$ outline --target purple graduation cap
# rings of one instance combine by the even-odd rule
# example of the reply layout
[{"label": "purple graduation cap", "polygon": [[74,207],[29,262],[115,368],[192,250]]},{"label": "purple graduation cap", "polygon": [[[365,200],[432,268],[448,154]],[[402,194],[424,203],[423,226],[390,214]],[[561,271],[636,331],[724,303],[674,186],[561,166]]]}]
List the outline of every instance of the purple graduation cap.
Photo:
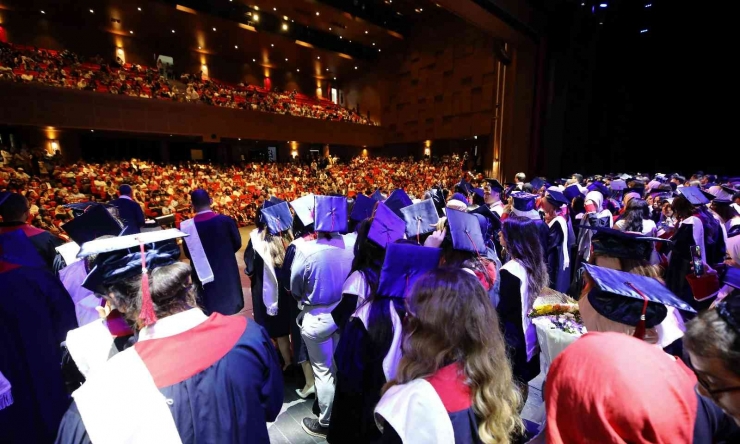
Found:
[{"label": "purple graduation cap", "polygon": [[498,214],[492,212],[488,206],[482,205],[470,211],[470,214],[478,215],[476,217],[480,216],[485,219],[485,223],[482,222],[479,217],[479,222],[481,226],[481,232],[485,235],[486,233],[491,234],[501,228],[501,220]]},{"label": "purple graduation cap", "polygon": [[293,209],[300,220],[304,226],[308,226],[314,223],[314,213],[315,197],[312,193],[290,202],[290,205]]},{"label": "purple graduation cap", "polygon": [[86,212],[62,225],[62,229],[79,245],[103,236],[119,236],[124,229],[115,218],[101,205],[96,205],[90,207]]},{"label": "purple graduation cap", "polygon": [[277,196],[272,196],[269,198],[269,202],[270,202],[273,204],[278,204],[284,202],[286,202],[285,201],[281,199],[276,197]]},{"label": "purple graduation cap", "polygon": [[392,243],[388,245],[380,276],[377,294],[385,297],[404,298],[415,282],[425,273],[437,268],[441,257],[441,249],[419,246],[403,243]]},{"label": "purple graduation cap", "polygon": [[661,323],[667,314],[667,305],[688,313],[697,313],[693,308],[674,294],[658,280],[653,278],[596,266],[589,264],[584,264],[585,271],[592,279],[595,285],[588,295],[588,301],[599,314],[613,321],[632,326],[637,326],[634,336],[643,339],[646,328],[652,328]]},{"label": "purple graduation cap", "polygon": [[413,202],[403,189],[395,189],[390,195],[384,202],[399,218],[402,217],[401,209],[406,207],[412,205]]},{"label": "purple graduation cap", "polygon": [[489,185],[491,189],[491,190],[499,193],[503,192],[504,188],[502,184],[497,180],[492,178],[486,178],[486,183],[487,181]]},{"label": "purple graduation cap", "polygon": [[518,211],[522,212],[526,212],[530,211],[535,210],[535,200],[537,196],[533,194],[523,192],[519,192],[521,193],[512,194],[513,202],[513,208]]},{"label": "purple graduation cap", "polygon": [[449,209],[447,213],[447,219],[449,226],[453,247],[456,250],[472,252],[478,254],[485,254],[486,250],[486,245],[482,235],[479,221],[474,215],[461,211]]},{"label": "purple graduation cap", "polygon": [[419,242],[419,236],[436,230],[433,225],[438,223],[439,217],[434,203],[430,198],[423,201],[406,207],[401,210],[402,215],[405,222],[405,233],[409,239],[416,238]]},{"label": "purple graduation cap", "polygon": [[[0,270],[7,267],[20,266],[38,268],[42,268],[46,267],[45,263],[33,244],[21,230],[13,230],[0,235]],[[0,195],[0,200],[2,200],[2,195]]]},{"label": "purple graduation cap", "polygon": [[548,189],[546,193],[545,198],[548,202],[557,208],[559,208],[564,205],[568,205],[569,201],[564,195],[564,194],[559,191],[555,189]]},{"label": "purple graduation cap", "polygon": [[462,202],[466,204],[469,204],[467,197],[460,193],[454,193],[451,198],[450,200],[456,200]]},{"label": "purple graduation cap", "polygon": [[293,218],[288,205],[287,202],[282,201],[282,202],[268,206],[266,205],[262,208],[261,213],[263,218],[263,222],[267,225],[268,230],[271,235],[275,235],[288,230],[292,227]]},{"label": "purple graduation cap", "polygon": [[545,185],[547,182],[543,179],[539,177],[535,177],[535,178],[531,180],[530,184],[531,184],[533,189],[535,192],[539,192],[543,185]]},{"label": "purple graduation cap", "polygon": [[315,231],[320,232],[337,232],[341,233],[346,232],[348,228],[347,205],[346,198],[338,196],[315,196],[315,212],[314,216],[315,222]]},{"label": "purple graduation cap", "polygon": [[350,220],[354,221],[359,222],[372,216],[377,201],[362,194],[357,194],[354,205],[350,214]]},{"label": "purple graduation cap", "polygon": [[695,186],[689,187],[683,187],[677,189],[678,193],[682,195],[693,205],[703,205],[707,204],[711,201],[700,188]]},{"label": "purple graduation cap", "polygon": [[562,193],[566,198],[570,202],[574,199],[579,196],[583,196],[579,186],[576,184],[572,184],[566,187],[565,187]]},{"label": "purple graduation cap", "polygon": [[368,238],[383,248],[388,244],[392,243],[404,237],[405,227],[404,221],[400,218],[384,203],[379,203],[375,212],[374,218],[368,233]]},{"label": "purple graduation cap", "polygon": [[376,190],[371,196],[371,198],[379,202],[381,202],[385,200],[385,198],[381,192],[380,189],[376,189]]},{"label": "purple graduation cap", "polygon": [[604,199],[608,199],[609,198],[611,194],[609,190],[602,182],[598,181],[591,183],[588,187],[588,191],[597,191],[601,193],[604,197]]}]

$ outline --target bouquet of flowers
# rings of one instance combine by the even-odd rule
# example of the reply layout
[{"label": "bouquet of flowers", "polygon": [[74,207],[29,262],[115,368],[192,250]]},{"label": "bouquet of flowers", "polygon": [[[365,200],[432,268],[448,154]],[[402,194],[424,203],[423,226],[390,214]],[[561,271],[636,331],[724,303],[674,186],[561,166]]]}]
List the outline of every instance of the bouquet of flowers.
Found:
[{"label": "bouquet of flowers", "polygon": [[541,296],[536,299],[528,315],[531,319],[538,318],[544,318],[548,319],[552,329],[557,329],[570,334],[581,335],[587,332],[583,325],[577,302],[573,299],[564,294],[556,292],[548,289],[548,293]]}]

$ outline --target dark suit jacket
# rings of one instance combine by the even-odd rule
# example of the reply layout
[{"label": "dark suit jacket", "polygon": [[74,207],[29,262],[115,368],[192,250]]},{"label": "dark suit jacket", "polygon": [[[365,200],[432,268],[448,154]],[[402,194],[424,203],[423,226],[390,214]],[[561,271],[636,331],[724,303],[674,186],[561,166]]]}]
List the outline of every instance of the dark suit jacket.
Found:
[{"label": "dark suit jacket", "polygon": [[119,213],[119,217],[122,221],[126,229],[125,234],[135,234],[140,232],[140,228],[144,225],[144,215],[140,206],[137,202],[123,198],[119,198],[110,202],[110,204],[116,207]]}]

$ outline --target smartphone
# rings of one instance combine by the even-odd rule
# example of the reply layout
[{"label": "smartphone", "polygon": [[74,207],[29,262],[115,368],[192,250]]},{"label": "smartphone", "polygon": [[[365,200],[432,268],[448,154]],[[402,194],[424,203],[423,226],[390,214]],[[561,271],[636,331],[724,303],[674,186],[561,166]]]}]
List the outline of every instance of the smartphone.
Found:
[{"label": "smartphone", "polygon": [[691,249],[692,265],[694,274],[697,278],[704,274],[704,269],[701,254],[701,248],[699,245],[690,247]]}]

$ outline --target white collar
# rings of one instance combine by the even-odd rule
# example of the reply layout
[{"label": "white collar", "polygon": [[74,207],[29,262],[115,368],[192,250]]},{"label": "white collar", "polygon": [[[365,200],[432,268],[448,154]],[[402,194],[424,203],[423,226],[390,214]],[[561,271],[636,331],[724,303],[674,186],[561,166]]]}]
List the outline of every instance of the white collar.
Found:
[{"label": "white collar", "polygon": [[134,200],[129,196],[127,195],[120,195],[121,196],[118,198],[125,199],[132,201]]},{"label": "white collar", "polygon": [[196,215],[205,214],[205,213],[214,212],[210,209],[206,210],[204,210],[196,213]]},{"label": "white collar", "polygon": [[188,310],[159,320],[155,323],[142,329],[139,334],[138,340],[139,342],[152,339],[160,339],[176,335],[184,332],[196,327],[209,318],[198,308],[193,308]]}]

